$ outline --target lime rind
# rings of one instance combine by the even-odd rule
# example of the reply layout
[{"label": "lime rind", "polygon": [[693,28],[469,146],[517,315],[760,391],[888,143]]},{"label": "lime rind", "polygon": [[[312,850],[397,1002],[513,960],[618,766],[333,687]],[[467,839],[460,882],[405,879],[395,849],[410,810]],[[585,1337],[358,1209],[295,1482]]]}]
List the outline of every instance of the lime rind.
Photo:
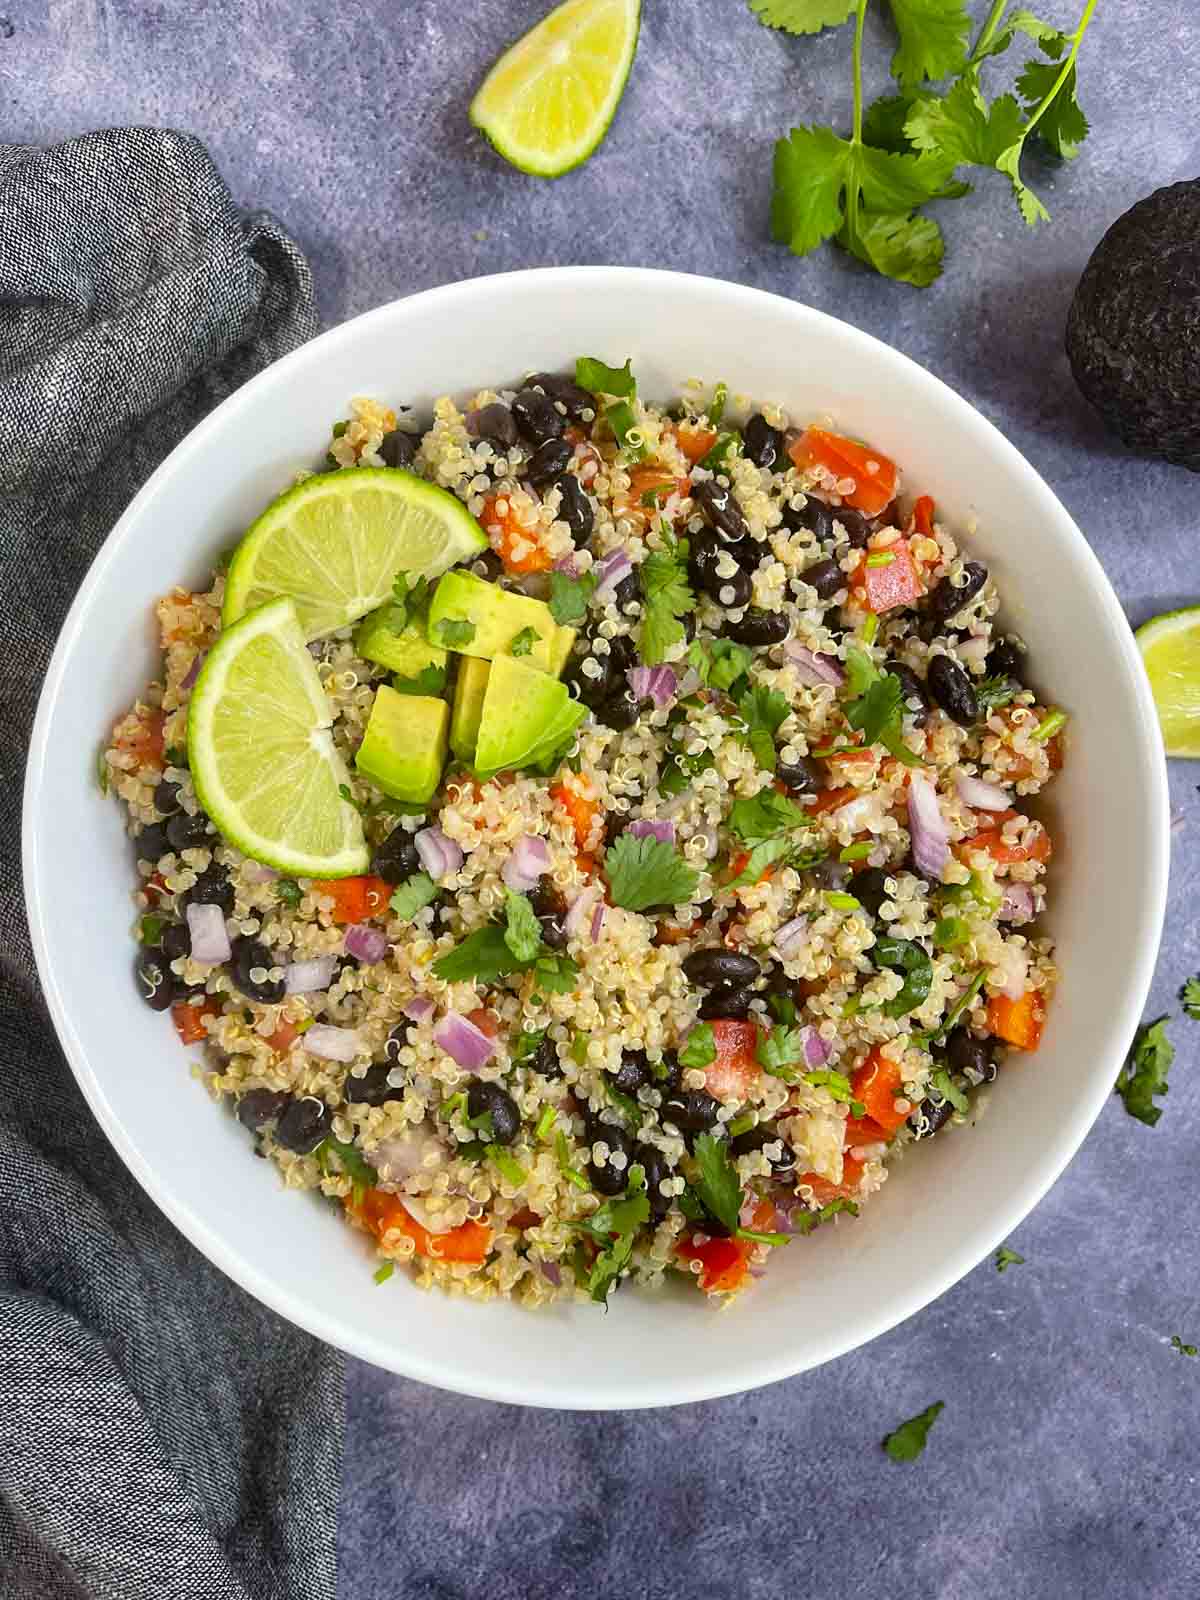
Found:
[{"label": "lime rind", "polygon": [[450,492],[401,469],[361,467],[311,475],[276,499],[249,529],[235,551],[226,578],[223,619],[226,627],[265,602],[281,596],[293,599],[306,640],[331,634],[375,609],[392,596],[395,577],[401,571],[414,578],[437,578],[458,562],[487,547],[487,538],[461,501]]},{"label": "lime rind", "polygon": [[290,599],[281,598],[257,607],[221,633],[205,661],[192,692],[188,712],[188,759],[199,801],[222,835],[246,856],[293,876],[326,879],[365,873],[370,859],[359,815],[340,793],[351,777],[331,737],[332,712]]},{"label": "lime rind", "polygon": [[[507,162],[528,175],[550,178],[561,177],[587,161],[605,137],[620,104],[636,53],[640,29],[640,0],[567,0],[512,45],[494,65],[470,105],[470,120]],[[554,119],[578,119],[580,131],[546,129]],[[608,47],[599,51],[594,46],[608,32]]]},{"label": "lime rind", "polygon": [[1136,635],[1160,720],[1166,754],[1172,758],[1200,759],[1200,605],[1166,613],[1151,619],[1136,630]]}]

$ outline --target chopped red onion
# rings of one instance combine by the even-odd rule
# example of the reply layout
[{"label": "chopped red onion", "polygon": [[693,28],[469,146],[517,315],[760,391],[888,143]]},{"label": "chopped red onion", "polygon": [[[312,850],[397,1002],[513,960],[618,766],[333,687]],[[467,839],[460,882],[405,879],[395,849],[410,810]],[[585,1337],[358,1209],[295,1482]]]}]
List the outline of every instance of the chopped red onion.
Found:
[{"label": "chopped red onion", "polygon": [[[441,1142],[425,1122],[406,1128],[403,1132],[380,1142],[371,1158],[382,1179],[389,1183],[400,1183],[422,1168],[426,1154],[433,1149],[443,1150]],[[355,1080],[347,1078],[347,1088]]]},{"label": "chopped red onion", "polygon": [[532,889],[550,866],[550,856],[546,840],[537,835],[523,834],[516,841],[511,853],[502,866],[501,875],[507,887],[519,893],[525,893]]},{"label": "chopped red onion", "polygon": [[784,657],[794,666],[801,681],[810,686],[829,685],[837,687],[845,683],[845,671],[836,657],[815,652],[796,641],[790,641],[784,645]]},{"label": "chopped red onion", "polygon": [[494,1041],[471,1021],[455,1012],[449,1012],[438,1023],[433,1034],[435,1042],[463,1068],[470,1071],[476,1071],[493,1055],[495,1048]]},{"label": "chopped red onion", "polygon": [[321,1059],[347,1063],[363,1052],[363,1045],[359,1034],[356,1029],[323,1024],[314,1024],[301,1035],[301,1042],[305,1050]]},{"label": "chopped red onion", "polygon": [[279,875],[275,869],[261,864],[247,861],[243,870],[245,878],[249,881],[255,883],[266,883],[277,879]]},{"label": "chopped red onion", "polygon": [[879,806],[876,792],[859,795],[836,810],[832,815],[832,820],[839,826],[848,827],[853,834],[870,829],[872,824],[879,825]]},{"label": "chopped red onion", "polygon": [[638,700],[651,699],[656,709],[663,709],[675,698],[678,688],[678,680],[675,672],[668,664],[652,667],[641,666],[627,670],[627,677],[633,692]]},{"label": "chopped red onion", "polygon": [[1005,811],[1011,807],[1011,798],[1006,791],[998,786],[970,776],[961,774],[956,777],[956,786],[958,794],[965,804],[973,808],[994,811]]},{"label": "chopped red onion", "polygon": [[809,940],[809,926],[807,918],[798,917],[781,926],[777,931],[773,943],[774,950],[784,960],[791,959]]},{"label": "chopped red onion", "polygon": [[418,1023],[425,1022],[434,1011],[434,1004],[432,1000],[426,997],[416,996],[402,1007],[403,1014],[411,1020]]},{"label": "chopped red onion", "polygon": [[333,955],[291,963],[284,971],[285,994],[303,994],[327,990],[332,982],[336,968],[336,961]]},{"label": "chopped red onion", "polygon": [[640,819],[631,823],[626,831],[634,838],[652,837],[662,842],[670,844],[675,840],[675,825],[669,820]]},{"label": "chopped red onion", "polygon": [[806,1063],[812,1068],[818,1068],[825,1065],[831,1055],[831,1046],[815,1028],[810,1026],[804,1029],[803,1039]]},{"label": "chopped red onion", "polygon": [[568,908],[565,919],[565,929],[569,936],[581,938],[584,928],[590,926],[590,920],[600,889],[594,885],[589,885],[578,892]]},{"label": "chopped red onion", "polygon": [[1035,898],[1030,886],[1023,883],[1011,883],[1005,885],[1002,901],[998,911],[998,921],[1010,923],[1024,923],[1033,919],[1036,913]]},{"label": "chopped red onion", "polygon": [[594,599],[604,600],[613,595],[617,587],[633,569],[633,563],[624,550],[615,550],[596,564],[593,570],[599,581],[594,592]]},{"label": "chopped red onion", "polygon": [[578,552],[572,552],[571,554],[560,559],[554,563],[553,570],[563,573],[573,578],[578,578],[581,574],[581,569],[578,562]]},{"label": "chopped red onion", "polygon": [[186,917],[189,933],[191,958],[197,962],[217,964],[229,961],[231,954],[231,947],[225,924],[224,912],[219,906],[210,904],[189,904],[186,910]]},{"label": "chopped red onion", "polygon": [[366,965],[376,964],[384,959],[387,954],[389,946],[387,936],[382,930],[367,924],[356,924],[347,928],[344,938],[345,952]]},{"label": "chopped red onion", "polygon": [[190,690],[194,685],[208,653],[204,651],[198,651],[180,685],[182,690]]},{"label": "chopped red onion", "polygon": [[592,914],[590,930],[590,936],[593,943],[599,941],[603,928],[608,908],[602,898],[596,905]]},{"label": "chopped red onion", "polygon": [[549,1260],[543,1260],[539,1263],[540,1269],[547,1280],[556,1287],[561,1286],[561,1269],[557,1262]]},{"label": "chopped red onion", "polygon": [[463,850],[438,827],[428,827],[417,832],[413,841],[424,869],[435,882],[457,871],[462,866],[464,858]]},{"label": "chopped red onion", "polygon": [[935,788],[925,775],[914,771],[910,776],[908,808],[913,860],[918,872],[940,881],[950,855],[949,833],[941,813]]}]

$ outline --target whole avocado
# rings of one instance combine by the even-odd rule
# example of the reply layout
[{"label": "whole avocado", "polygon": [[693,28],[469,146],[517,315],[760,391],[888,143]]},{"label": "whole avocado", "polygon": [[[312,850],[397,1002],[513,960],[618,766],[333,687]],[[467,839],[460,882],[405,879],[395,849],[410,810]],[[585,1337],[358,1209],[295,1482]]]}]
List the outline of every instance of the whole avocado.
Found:
[{"label": "whole avocado", "polygon": [[1066,347],[1075,377],[1083,394],[1127,444],[1200,472],[1200,178],[1161,188],[1129,210],[1108,230],[1093,254],[1077,288],[1068,317]]}]

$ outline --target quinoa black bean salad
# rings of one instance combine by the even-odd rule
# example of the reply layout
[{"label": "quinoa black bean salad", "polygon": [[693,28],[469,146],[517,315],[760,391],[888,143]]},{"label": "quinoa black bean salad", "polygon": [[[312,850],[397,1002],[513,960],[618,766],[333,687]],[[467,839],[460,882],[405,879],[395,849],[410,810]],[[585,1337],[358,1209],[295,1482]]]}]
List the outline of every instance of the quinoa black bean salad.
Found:
[{"label": "quinoa black bean salad", "polygon": [[856,1214],[912,1145],[970,1122],[1011,1051],[1037,1050],[1055,977],[1051,941],[1039,935],[1052,838],[1027,807],[1061,765],[1066,717],[1029,688],[1024,645],[996,624],[1001,601],[989,574],[879,450],[773,406],[690,380],[668,409],[645,402],[631,370],[585,356],[575,368],[413,413],[360,397],[333,428],[326,459],[266,510],[199,593],[175,589],[158,603],[162,670],[112,732],[100,774],[125,806],[137,860],[138,989],[196,1052],[194,1072],[292,1188],[319,1191],[374,1243],[381,1281],[401,1262],[423,1286],[538,1305],[567,1296],[604,1302],[622,1280],[655,1287],[676,1273],[725,1304],[820,1223]]}]

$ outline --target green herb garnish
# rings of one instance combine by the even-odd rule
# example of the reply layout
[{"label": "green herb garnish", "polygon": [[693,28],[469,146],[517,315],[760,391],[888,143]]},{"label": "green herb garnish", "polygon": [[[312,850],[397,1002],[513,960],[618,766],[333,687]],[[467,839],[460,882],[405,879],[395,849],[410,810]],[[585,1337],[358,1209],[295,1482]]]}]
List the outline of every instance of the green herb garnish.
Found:
[{"label": "green herb garnish", "polygon": [[903,741],[902,730],[905,707],[903,685],[896,675],[878,670],[869,656],[855,646],[849,646],[846,659],[848,683],[855,697],[844,707],[847,724],[863,735],[864,745],[880,744],[905,765],[916,767],[924,764]]},{"label": "green herb garnish", "polygon": [[678,1053],[678,1062],[685,1068],[703,1069],[716,1060],[717,1052],[713,1027],[708,1023],[698,1023],[689,1032],[686,1042]]},{"label": "green herb garnish", "polygon": [[643,593],[643,611],[639,634],[639,654],[646,665],[655,665],[663,662],[668,651],[685,640],[684,627],[678,619],[694,610],[697,601],[687,581],[687,541],[679,541],[665,525],[660,531],[661,548],[651,551],[642,562],[640,569]]},{"label": "green herb garnish", "polygon": [[756,1059],[765,1071],[788,1082],[795,1082],[798,1075],[791,1071],[792,1065],[805,1061],[804,1034],[801,1028],[780,1023],[774,1025],[767,1034],[760,1036],[756,1049]]},{"label": "green herb garnish", "polygon": [[760,768],[768,772],[776,771],[777,759],[774,735],[790,713],[790,706],[782,694],[761,684],[753,683],[737,698],[736,706],[744,727],[740,737],[752,752]]},{"label": "green herb garnish", "polygon": [[373,1275],[374,1282],[378,1285],[385,1283],[393,1274],[395,1270],[395,1263],[392,1261],[384,1261],[376,1270]]},{"label": "green herb garnish", "polygon": [[932,1073],[930,1080],[931,1087],[937,1099],[949,1103],[958,1113],[965,1114],[969,1111],[969,1101],[967,1095],[955,1084],[947,1069],[938,1069]]},{"label": "green herb garnish", "polygon": [[438,622],[433,630],[438,636],[437,642],[449,649],[458,649],[473,642],[476,632],[476,625],[470,620],[447,618]]},{"label": "green herb garnish", "polygon": [[917,1415],[903,1423],[882,1441],[882,1447],[895,1462],[907,1462],[917,1459],[924,1450],[931,1427],[944,1408],[944,1402],[938,1401]]},{"label": "green herb garnish", "polygon": [[1172,1335],[1171,1340],[1171,1348],[1184,1356],[1195,1357],[1200,1353],[1200,1349],[1195,1344],[1184,1343],[1180,1335]]},{"label": "green herb garnish", "polygon": [[793,1216],[793,1223],[801,1234],[807,1236],[819,1226],[831,1220],[839,1214],[847,1214],[857,1217],[859,1213],[858,1204],[845,1198],[839,1198],[814,1211],[796,1211]]},{"label": "green herb garnish", "polygon": [[338,1170],[351,1180],[355,1204],[361,1203],[362,1192],[365,1188],[374,1186],[378,1180],[378,1173],[374,1166],[365,1159],[353,1144],[345,1143],[328,1134],[313,1152],[323,1173],[331,1176],[328,1159],[332,1154],[339,1166],[332,1172],[335,1176]]},{"label": "green herb garnish", "polygon": [[706,1132],[699,1135],[695,1141],[694,1152],[697,1171],[694,1186],[706,1210],[733,1233],[739,1229],[739,1216],[742,1203],[742,1191],[730,1157],[727,1143]]},{"label": "green herb garnish", "polygon": [[445,688],[447,680],[447,669],[443,665],[429,664],[412,677],[392,677],[392,686],[398,693],[426,697],[440,697]]},{"label": "green herb garnish", "polygon": [[644,1189],[622,1199],[606,1201],[587,1221],[570,1224],[575,1228],[589,1235],[601,1248],[592,1265],[587,1281],[588,1292],[593,1300],[602,1304],[606,1302],[610,1289],[630,1260],[636,1233],[649,1219],[649,1201]]},{"label": "green herb garnish", "polygon": [[903,973],[904,981],[898,994],[883,1005],[884,1015],[893,1018],[898,1018],[919,1007],[928,996],[932,985],[933,969],[931,958],[918,943],[888,935],[878,936],[871,956],[875,965]]},{"label": "green herb garnish", "polygon": [[686,863],[671,844],[650,836],[634,837],[626,831],[605,853],[604,867],[614,905],[633,911],[645,911],[652,907],[673,906],[690,900],[699,881],[699,873]]},{"label": "green herb garnish", "polygon": [[642,460],[648,454],[644,436],[633,407],[628,401],[620,400],[608,406],[604,414],[621,449],[633,460]]},{"label": "green herb garnish", "polygon": [[955,1027],[971,1006],[976,996],[983,986],[986,976],[986,969],[981,969],[973,977],[967,989],[938,1026],[926,1032],[911,1034],[912,1043],[918,1047],[928,1050],[932,1044],[945,1038]]},{"label": "green herb garnish", "polygon": [[987,677],[975,685],[976,700],[981,713],[987,713],[1011,703],[1021,691],[1020,685],[1010,678],[1002,676]]},{"label": "green herb garnish", "polygon": [[1185,1013],[1190,1019],[1200,1021],[1200,976],[1187,979],[1182,988],[1180,996]]},{"label": "green herb garnish", "polygon": [[725,469],[730,459],[740,451],[742,444],[742,435],[737,430],[720,433],[714,444],[700,461],[699,465],[706,470],[718,474]]},{"label": "green herb garnish", "polygon": [[1164,1031],[1169,1018],[1165,1016],[1139,1029],[1116,1082],[1116,1091],[1122,1098],[1127,1112],[1148,1126],[1156,1126],[1163,1109],[1153,1103],[1156,1096],[1165,1096],[1168,1091],[1168,1075],[1176,1051]]},{"label": "green herb garnish", "polygon": [[636,382],[631,369],[631,358],[620,368],[614,368],[596,358],[582,356],[576,360],[576,384],[594,394],[602,394],[631,400],[636,394]]},{"label": "green herb garnish", "polygon": [[753,653],[749,648],[726,639],[715,638],[703,641],[695,640],[690,646],[686,658],[688,663],[697,673],[703,683],[723,692],[729,692],[738,681],[747,675],[753,660]]},{"label": "green herb garnish", "polygon": [[284,904],[291,908],[298,906],[303,898],[303,894],[299,884],[294,880],[286,878],[279,878],[275,884],[276,897]]},{"label": "green herb garnish", "polygon": [[801,807],[769,786],[752,797],[743,797],[735,800],[729,812],[728,827],[747,845],[753,846],[781,833],[810,824],[812,819]]},{"label": "green herb garnish", "polygon": [[548,603],[553,619],[560,625],[568,625],[582,620],[586,615],[588,604],[597,584],[597,578],[590,572],[575,578],[564,572],[552,571],[550,575],[550,593]]},{"label": "green herb garnish", "polygon": [[161,940],[162,931],[167,924],[167,919],[161,916],[153,914],[146,914],[139,920],[138,937],[141,943],[150,947],[157,947]]},{"label": "green herb garnish", "polygon": [[506,930],[504,935],[505,943],[512,954],[519,962],[525,963],[533,961],[541,948],[541,926],[526,895],[507,889],[505,895]]},{"label": "green herb garnish", "polygon": [[433,902],[439,892],[437,887],[428,874],[422,872],[413,875],[396,889],[389,902],[392,912],[403,921],[412,921],[417,912]]},{"label": "green herb garnish", "polygon": [[1025,1264],[1025,1258],[1005,1245],[996,1250],[995,1265],[998,1273],[1003,1273],[1012,1265]]}]

